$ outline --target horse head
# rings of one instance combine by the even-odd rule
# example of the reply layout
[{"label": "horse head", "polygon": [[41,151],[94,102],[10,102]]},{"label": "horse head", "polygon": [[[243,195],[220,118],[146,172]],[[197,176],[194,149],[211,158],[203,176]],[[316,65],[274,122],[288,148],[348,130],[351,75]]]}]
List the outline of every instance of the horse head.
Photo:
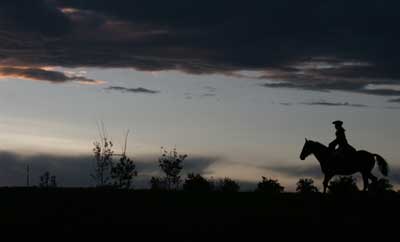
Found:
[{"label": "horse head", "polygon": [[305,143],[303,147],[301,152],[300,157],[301,160],[305,160],[309,155],[313,153],[311,147],[311,146],[313,142],[314,141],[312,141],[305,139]]}]

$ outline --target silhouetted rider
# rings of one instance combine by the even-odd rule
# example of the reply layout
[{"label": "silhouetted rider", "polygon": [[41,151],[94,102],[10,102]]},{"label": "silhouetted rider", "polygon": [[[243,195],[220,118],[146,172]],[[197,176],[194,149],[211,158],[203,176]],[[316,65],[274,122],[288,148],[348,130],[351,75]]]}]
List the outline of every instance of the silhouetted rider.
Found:
[{"label": "silhouetted rider", "polygon": [[[350,145],[349,145],[345,135],[345,130],[342,126],[343,122],[339,120],[333,122],[334,126],[335,124],[336,131],[335,136],[336,134],[336,139],[332,141],[329,145],[329,148],[337,153],[341,155],[352,155],[352,153],[357,151]],[[338,146],[338,149],[335,148]]]}]

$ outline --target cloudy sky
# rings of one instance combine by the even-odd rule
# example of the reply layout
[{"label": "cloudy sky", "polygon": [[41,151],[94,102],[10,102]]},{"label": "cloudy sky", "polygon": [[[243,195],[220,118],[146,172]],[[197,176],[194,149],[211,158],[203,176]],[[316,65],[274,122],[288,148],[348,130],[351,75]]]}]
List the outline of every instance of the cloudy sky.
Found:
[{"label": "cloudy sky", "polygon": [[130,129],[128,152],[138,162],[143,181],[157,171],[156,161],[162,147],[177,147],[178,151],[189,154],[187,170],[200,172],[210,177],[230,177],[248,184],[257,181],[262,176],[277,178],[290,189],[300,177],[321,177],[314,157],[300,162],[299,155],[305,137],[327,143],[334,138],[333,120],[343,119],[349,140],[356,148],[378,153],[387,159],[392,169],[392,183],[400,182],[397,171],[400,164],[399,142],[400,104],[400,33],[398,26],[400,19],[400,4],[395,0],[331,1],[293,1],[285,0],[241,2],[204,0],[200,1],[177,0],[165,1],[143,0],[1,0],[0,8],[0,185],[24,185],[24,165],[30,163],[35,177],[47,169],[59,176],[60,182],[67,186],[90,185],[91,155],[92,144],[98,137],[97,123],[103,122],[109,136],[116,144],[117,151],[121,149],[124,131]]}]

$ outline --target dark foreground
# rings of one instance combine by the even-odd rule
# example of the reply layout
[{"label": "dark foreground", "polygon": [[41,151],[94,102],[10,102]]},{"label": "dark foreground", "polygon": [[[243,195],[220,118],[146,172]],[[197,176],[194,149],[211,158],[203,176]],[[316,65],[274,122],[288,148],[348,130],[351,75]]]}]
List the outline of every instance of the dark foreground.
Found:
[{"label": "dark foreground", "polygon": [[66,189],[44,190],[32,188],[2,188],[0,192],[0,223],[5,224],[56,224],[68,226],[95,224],[131,224],[138,228],[151,228],[157,231],[163,230],[179,232],[226,231],[239,229],[244,230],[255,230],[265,228],[270,225],[289,226],[310,225],[320,225],[347,226],[376,223],[378,220],[380,224],[392,221],[397,221],[400,216],[400,195],[395,193],[376,196],[366,193],[357,193],[350,196],[333,196],[317,194],[306,196],[288,193],[273,196],[259,193],[200,193],[133,191],[119,191],[88,189]]}]

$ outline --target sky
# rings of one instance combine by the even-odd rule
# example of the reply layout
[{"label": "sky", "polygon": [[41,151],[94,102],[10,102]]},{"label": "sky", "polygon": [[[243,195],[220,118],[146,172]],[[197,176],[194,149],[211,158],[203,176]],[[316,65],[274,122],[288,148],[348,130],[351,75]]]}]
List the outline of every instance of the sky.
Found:
[{"label": "sky", "polygon": [[0,186],[25,185],[25,165],[30,164],[33,174],[32,182],[37,184],[39,175],[47,170],[57,175],[61,186],[91,186],[93,182],[90,177],[93,167],[92,149],[94,141],[99,139],[98,124],[103,123],[118,152],[122,149],[124,134],[129,128],[128,153],[138,164],[137,186],[146,186],[149,177],[158,174],[157,160],[161,146],[189,154],[184,172],[197,172],[213,178],[231,177],[250,187],[264,176],[277,179],[291,191],[300,177],[311,177],[319,181],[322,174],[314,157],[302,161],[298,158],[306,137],[327,144],[334,139],[333,120],[343,120],[349,142],[358,149],[363,149],[382,155],[391,167],[390,179],[393,184],[400,184],[400,154],[397,149],[400,139],[400,65],[398,60],[400,35],[398,28],[400,4],[395,1],[288,1],[261,1],[235,3],[226,0],[216,1],[88,0],[3,0],[0,7]]}]

